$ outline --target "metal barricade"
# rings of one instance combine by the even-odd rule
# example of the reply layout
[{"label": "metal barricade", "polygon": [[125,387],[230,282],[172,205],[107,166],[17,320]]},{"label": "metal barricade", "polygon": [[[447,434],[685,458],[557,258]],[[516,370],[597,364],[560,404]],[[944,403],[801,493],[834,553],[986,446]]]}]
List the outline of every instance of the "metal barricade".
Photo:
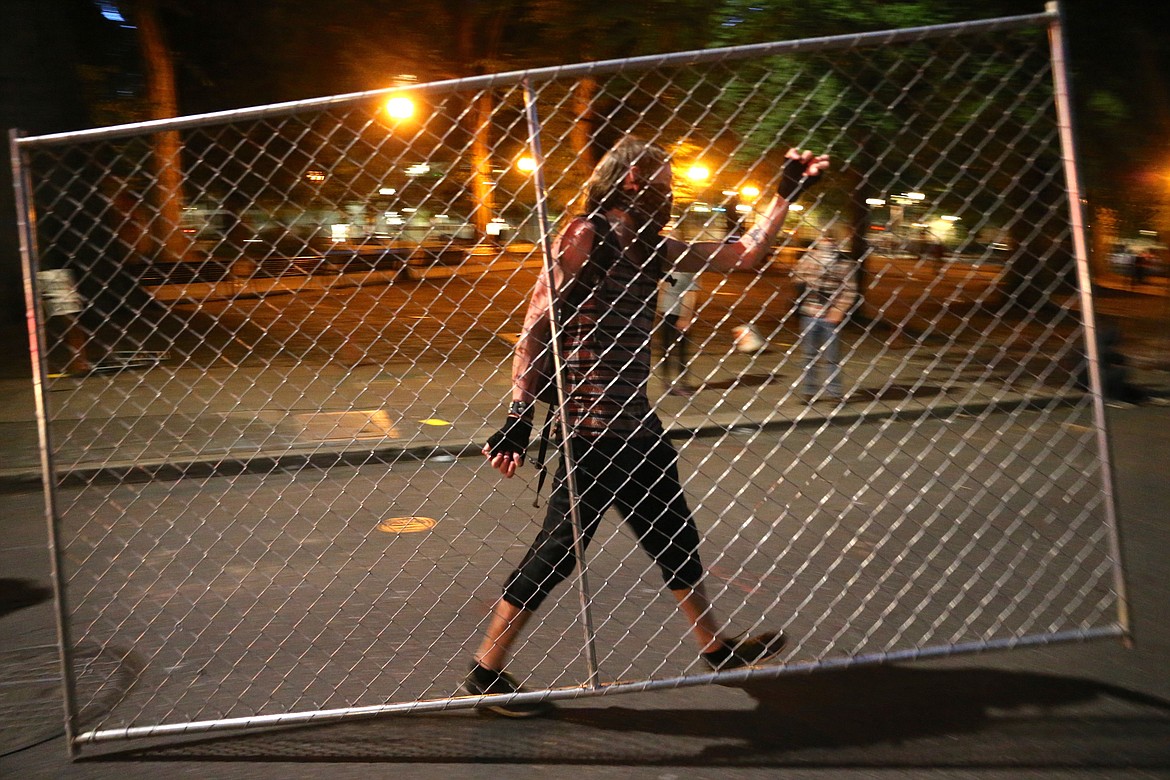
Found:
[{"label": "metal barricade", "polygon": [[[770,676],[800,670],[1126,633],[1127,628],[1084,242],[1056,13],[951,25],[680,53],[493,75],[90,131],[12,139],[34,336],[47,515],[53,540],[70,745],[482,704],[459,690],[488,611],[540,525],[531,479],[499,480],[478,454],[510,399],[512,350],[553,232],[564,224],[600,151],[633,134],[670,152],[676,182],[671,234],[686,241],[730,241],[758,220],[789,146],[831,153],[834,170],[790,214],[772,260],[760,272],[701,273],[687,369],[694,393],[670,394],[672,376],[653,375],[648,393],[680,451],[682,479],[700,533],[710,595],[722,619],[744,631],[785,626],[790,647],[761,667],[716,673],[704,666],[653,566],[620,522],[604,521],[584,561],[591,589],[557,588],[517,645],[510,668],[535,698],[557,699]],[[802,399],[803,353],[793,269],[823,234],[841,236],[860,297],[838,328],[844,399]],[[70,269],[82,311],[45,316],[37,305],[39,271]]]}]

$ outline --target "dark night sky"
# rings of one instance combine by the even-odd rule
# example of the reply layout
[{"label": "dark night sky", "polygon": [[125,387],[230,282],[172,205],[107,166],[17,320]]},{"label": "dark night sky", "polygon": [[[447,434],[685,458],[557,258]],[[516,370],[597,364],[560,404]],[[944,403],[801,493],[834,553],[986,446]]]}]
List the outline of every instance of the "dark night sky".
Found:
[{"label": "dark night sky", "polygon": [[[303,57],[297,81],[283,82],[269,71],[273,60],[263,30],[255,26],[262,18],[263,0],[244,3],[215,0],[188,0],[167,11],[167,3],[160,3],[191,111],[216,110],[273,101],[376,88],[385,84],[362,82],[347,64],[345,48],[376,49],[379,38],[387,41],[385,48],[403,50],[403,46],[373,13],[347,15],[340,9],[349,4],[316,4],[328,9],[305,23],[314,31],[305,37],[317,42]],[[1135,112],[1167,109],[1167,74],[1170,69],[1170,3],[1139,0],[1067,0],[1062,7],[1067,20],[1073,68],[1080,90],[1109,88],[1131,99]],[[117,6],[119,0],[72,0],[88,8],[84,49],[86,57],[103,57],[107,62],[132,61],[126,50],[134,45],[130,35],[119,35],[118,23],[102,19],[96,12],[99,5]],[[951,19],[967,19],[1042,11],[1045,5],[1037,0],[941,0],[938,4]],[[302,42],[283,36],[281,42],[295,53]],[[427,2],[415,2],[411,6],[422,16]],[[291,88],[302,94],[274,94],[280,87]],[[823,33],[810,28],[809,36]]]}]

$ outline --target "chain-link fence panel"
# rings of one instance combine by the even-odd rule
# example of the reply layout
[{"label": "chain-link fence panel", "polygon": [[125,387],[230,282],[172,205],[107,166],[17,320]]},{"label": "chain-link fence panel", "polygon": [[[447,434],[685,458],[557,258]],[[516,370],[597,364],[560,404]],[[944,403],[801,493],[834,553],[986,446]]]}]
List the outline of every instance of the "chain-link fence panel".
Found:
[{"label": "chain-link fence panel", "polygon": [[[1124,632],[1124,600],[1114,527],[1087,265],[1080,232],[1069,135],[1060,133],[1061,61],[1049,48],[1056,17],[1041,15],[959,25],[704,51],[449,81],[243,111],[12,141],[24,221],[30,303],[43,293],[35,336],[48,506],[57,564],[71,744],[362,715],[586,696]],[[764,230],[789,147],[831,154],[832,170],[789,210],[766,264],[754,271],[702,271],[636,342],[612,379],[645,396],[679,453],[680,511],[669,463],[641,438],[569,452],[571,517],[595,538],[568,582],[553,589],[512,645],[508,669],[530,693],[486,699],[466,694],[463,680],[504,585],[527,552],[561,480],[538,496],[533,468],[505,480],[479,454],[512,399],[512,363],[533,288],[547,282],[550,238],[570,223],[600,154],[631,134],[669,152],[675,197],[665,235],[713,255]],[[724,635],[784,629],[789,643],[761,666],[718,672],[700,654],[706,620]],[[652,316],[659,290],[634,271],[615,297],[638,297],[631,323]],[[709,614],[688,613],[697,581],[688,528],[697,529]],[[573,360],[566,350],[564,392],[580,401]],[[595,524],[610,499],[594,500],[598,485],[617,494],[617,511]],[[572,314],[556,325],[574,339]]]}]

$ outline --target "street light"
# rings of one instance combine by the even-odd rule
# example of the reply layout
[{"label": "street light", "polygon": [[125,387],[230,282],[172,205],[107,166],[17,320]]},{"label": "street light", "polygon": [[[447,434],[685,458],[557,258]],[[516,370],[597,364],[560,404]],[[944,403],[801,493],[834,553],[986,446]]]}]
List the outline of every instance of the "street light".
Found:
[{"label": "street light", "polygon": [[693,182],[699,183],[706,182],[710,177],[710,169],[705,165],[701,163],[695,163],[686,170],[685,177]]},{"label": "street light", "polygon": [[516,160],[515,167],[520,171],[524,173],[530,173],[536,170],[537,165],[535,159],[528,155],[522,155]]},{"label": "street light", "polygon": [[415,105],[413,100],[409,97],[402,95],[397,95],[389,98],[386,102],[385,109],[388,116],[396,121],[402,121],[411,118],[415,112]]}]

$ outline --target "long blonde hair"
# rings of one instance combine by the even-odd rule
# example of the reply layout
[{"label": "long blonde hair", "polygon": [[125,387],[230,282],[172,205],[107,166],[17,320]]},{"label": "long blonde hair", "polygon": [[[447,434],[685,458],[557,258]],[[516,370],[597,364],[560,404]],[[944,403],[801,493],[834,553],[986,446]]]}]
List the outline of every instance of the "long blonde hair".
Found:
[{"label": "long blonde hair", "polygon": [[633,136],[626,136],[604,155],[595,167],[585,186],[583,211],[590,214],[625,203],[622,185],[628,173],[634,169],[638,183],[645,183],[663,167],[669,165],[669,156],[663,149]]}]

